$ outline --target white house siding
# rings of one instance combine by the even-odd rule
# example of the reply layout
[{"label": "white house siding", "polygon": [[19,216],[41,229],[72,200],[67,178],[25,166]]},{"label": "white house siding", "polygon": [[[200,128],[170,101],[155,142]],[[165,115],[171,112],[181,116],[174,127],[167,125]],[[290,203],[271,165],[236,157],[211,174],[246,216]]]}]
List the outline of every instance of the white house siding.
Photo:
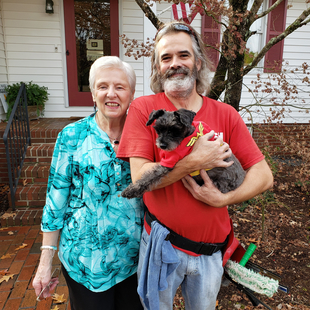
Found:
[{"label": "white house siding", "polygon": [[[124,34],[130,39],[135,39],[139,41],[139,42],[143,42],[143,38],[144,34],[143,32],[144,22],[144,14],[140,8],[134,0],[124,0],[119,2],[119,16],[121,16],[119,20],[120,22],[119,31],[120,35]],[[135,71],[137,79],[135,97],[138,97],[144,94],[144,84],[143,59],[142,57],[136,60],[132,57],[125,56],[125,49],[121,43],[120,45],[120,58],[124,61],[128,62],[132,66]]]},{"label": "white house siding", "polygon": [[[0,84],[7,84],[7,68],[5,50],[5,36],[3,31],[2,18],[2,12],[3,14],[1,3],[0,4]],[[0,101],[0,119],[5,119],[6,115],[2,105]]]},{"label": "white house siding", "polygon": [[8,81],[10,84],[22,81],[27,82],[32,81],[42,86],[48,86],[49,98],[45,108],[45,117],[60,117],[83,116],[87,115],[92,111],[92,107],[68,107],[66,67],[65,58],[65,44],[63,14],[63,4],[62,0],[54,0],[54,14],[47,14],[45,11],[45,1],[39,0],[1,0],[3,11],[3,25],[6,35],[6,47],[8,67]]},{"label": "white house siding", "polygon": [[[302,27],[295,31],[285,38],[284,42],[283,61],[289,63],[284,65],[284,68],[288,69],[301,68],[302,63],[307,62],[310,66],[310,24]],[[296,84],[299,88],[298,98],[293,103],[298,106],[302,106],[305,108],[310,108],[310,86],[302,83],[298,76],[303,76],[295,74],[289,73],[287,75],[291,84]],[[268,76],[267,74],[263,74],[261,70],[254,70],[245,77],[244,82],[245,86],[242,95],[241,106],[252,104],[256,101],[246,87],[253,89],[253,84],[250,82],[257,80],[256,73],[262,73],[261,77],[266,80]],[[288,26],[301,15],[302,11],[309,7],[309,4],[306,4],[304,0],[295,0],[288,3],[293,6],[287,10],[286,27]],[[301,109],[292,109],[290,116],[286,116],[283,122],[288,123],[309,123],[309,114],[299,112]],[[260,122],[266,117],[264,114],[256,114],[255,121]],[[282,98],[285,96],[283,90],[280,94],[276,94],[277,97]],[[266,93],[257,95],[258,98],[266,96]],[[264,110],[268,113],[269,107]],[[245,121],[248,122],[247,117],[244,117]],[[303,98],[306,102],[305,104],[302,102]],[[268,103],[266,100],[263,102]]]},{"label": "white house siding", "polygon": [[[45,110],[45,117],[60,117],[85,116],[92,112],[92,107],[68,107],[68,101],[67,86],[64,23],[63,0],[54,0],[54,14],[45,14],[45,0],[1,0],[2,15],[2,25],[0,22],[0,79],[5,82],[12,83],[23,81],[27,82],[31,81],[48,87],[50,95]],[[119,34],[126,34],[129,38],[141,41],[149,36],[153,38],[156,31],[146,18],[135,0],[119,0]],[[284,54],[284,59],[288,61],[291,66],[297,66],[306,61],[310,64],[310,55],[308,51],[310,46],[310,24],[298,30],[285,39]],[[123,47],[120,43],[120,57],[131,64],[135,70],[137,76],[136,97],[150,93],[149,84],[149,59],[140,58],[136,60],[132,57],[125,56]],[[290,2],[293,6],[288,10],[287,25],[297,18],[306,6],[305,0],[295,0]],[[253,102],[253,98],[244,86],[241,105]],[[173,4],[164,1],[155,5],[157,14]],[[257,71],[253,71],[245,77],[244,83],[251,88],[251,80],[255,80]],[[201,17],[198,13],[191,25],[199,32],[201,31]],[[166,22],[171,20],[171,10],[169,9],[159,16],[160,20]],[[3,33],[5,33],[8,72],[6,72],[5,56],[3,44],[4,40]],[[295,113],[298,122],[304,122],[304,117],[299,113]],[[0,108],[0,118],[4,118]],[[309,101],[309,95],[305,97]]]}]

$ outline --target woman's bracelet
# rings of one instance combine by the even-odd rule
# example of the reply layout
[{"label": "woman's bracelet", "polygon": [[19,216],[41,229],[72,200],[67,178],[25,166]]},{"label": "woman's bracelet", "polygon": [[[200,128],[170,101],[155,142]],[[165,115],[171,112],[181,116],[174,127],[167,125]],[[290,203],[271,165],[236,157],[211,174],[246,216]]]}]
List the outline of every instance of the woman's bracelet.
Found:
[{"label": "woman's bracelet", "polygon": [[45,249],[52,250],[56,251],[57,250],[57,246],[43,245],[45,246],[41,246],[40,249],[41,251]]}]

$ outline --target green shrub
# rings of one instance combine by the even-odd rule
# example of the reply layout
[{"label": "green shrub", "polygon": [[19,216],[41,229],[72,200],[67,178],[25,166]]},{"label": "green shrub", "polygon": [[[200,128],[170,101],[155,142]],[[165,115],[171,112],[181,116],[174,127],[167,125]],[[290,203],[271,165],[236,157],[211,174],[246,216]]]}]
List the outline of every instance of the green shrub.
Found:
[{"label": "green shrub", "polygon": [[[36,106],[37,108],[37,113],[38,117],[41,114],[45,107],[45,103],[48,99],[48,88],[44,86],[40,86],[37,84],[32,83],[32,81],[28,83],[25,83],[26,92],[27,96],[27,105],[30,106]],[[5,90],[6,90],[7,94],[6,100],[8,105],[7,119],[7,121],[9,117],[13,108],[15,102],[22,82],[21,82],[10,85],[8,85]]]}]

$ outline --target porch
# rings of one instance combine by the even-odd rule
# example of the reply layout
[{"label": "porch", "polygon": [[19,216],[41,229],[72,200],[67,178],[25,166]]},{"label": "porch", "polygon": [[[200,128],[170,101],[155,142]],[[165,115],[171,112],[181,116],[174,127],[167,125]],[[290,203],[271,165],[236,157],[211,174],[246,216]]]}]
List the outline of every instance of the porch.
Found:
[{"label": "porch", "polygon": [[[12,223],[13,218],[8,219],[7,225],[18,225],[37,224],[35,219],[41,215],[41,210],[45,203],[46,190],[51,160],[57,135],[64,127],[70,123],[77,121],[81,117],[73,117],[71,118],[42,118],[30,121],[31,144],[28,148],[15,196],[15,206],[17,215]],[[1,138],[0,145],[0,184],[9,184],[6,155],[4,144],[2,138],[7,122],[0,122],[0,134]],[[11,199],[9,194],[9,204],[11,208]]]}]

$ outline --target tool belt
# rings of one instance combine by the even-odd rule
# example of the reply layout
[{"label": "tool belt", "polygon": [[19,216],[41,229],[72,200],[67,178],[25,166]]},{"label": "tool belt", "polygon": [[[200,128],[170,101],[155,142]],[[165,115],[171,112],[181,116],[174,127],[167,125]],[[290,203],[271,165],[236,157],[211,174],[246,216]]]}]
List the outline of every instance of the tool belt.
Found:
[{"label": "tool belt", "polygon": [[145,219],[148,225],[151,227],[151,222],[156,221],[163,226],[168,229],[170,233],[169,233],[165,239],[166,241],[170,241],[173,245],[181,249],[193,252],[197,254],[209,255],[210,256],[216,252],[220,250],[223,250],[225,246],[226,246],[228,241],[228,236],[226,239],[223,243],[218,243],[212,244],[210,243],[196,242],[186,238],[176,233],[158,221],[156,217],[153,215],[147,210],[146,209]]}]

